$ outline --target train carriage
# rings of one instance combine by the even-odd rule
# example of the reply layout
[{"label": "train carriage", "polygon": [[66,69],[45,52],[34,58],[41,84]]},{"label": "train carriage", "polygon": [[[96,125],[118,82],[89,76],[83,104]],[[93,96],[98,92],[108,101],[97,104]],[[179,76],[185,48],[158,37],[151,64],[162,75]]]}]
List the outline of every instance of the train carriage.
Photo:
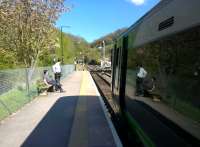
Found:
[{"label": "train carriage", "polygon": [[[112,86],[111,86],[113,97],[120,114],[125,118],[130,128],[137,133],[145,146],[160,146],[164,147],[175,146],[195,146],[199,145],[200,131],[198,127],[189,126],[184,128],[180,125],[194,124],[190,122],[200,123],[200,39],[200,0],[163,0],[133,25],[116,40],[112,54]],[[154,102],[149,98],[141,96],[136,96],[137,65],[142,64],[147,73],[148,78],[150,79],[154,78],[154,88],[151,96],[157,96],[162,101],[158,103]],[[177,123],[176,120],[175,115],[169,115],[175,112],[186,118],[184,123]],[[176,111],[171,111],[172,109]]]}]

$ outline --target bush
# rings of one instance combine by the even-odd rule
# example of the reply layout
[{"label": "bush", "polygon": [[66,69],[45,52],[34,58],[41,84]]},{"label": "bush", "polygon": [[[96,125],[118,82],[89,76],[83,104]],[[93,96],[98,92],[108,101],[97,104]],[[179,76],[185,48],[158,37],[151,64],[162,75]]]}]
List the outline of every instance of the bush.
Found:
[{"label": "bush", "polygon": [[44,82],[43,80],[37,80],[36,84],[38,93],[39,94],[45,91],[48,87]]}]

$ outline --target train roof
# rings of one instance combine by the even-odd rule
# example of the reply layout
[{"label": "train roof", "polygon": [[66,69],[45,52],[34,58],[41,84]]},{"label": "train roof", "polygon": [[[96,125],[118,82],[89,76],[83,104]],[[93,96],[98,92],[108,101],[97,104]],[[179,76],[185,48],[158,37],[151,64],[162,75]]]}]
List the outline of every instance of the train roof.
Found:
[{"label": "train roof", "polygon": [[169,3],[173,1],[174,0],[161,0],[159,3],[150,10],[144,15],[133,24],[124,32],[120,35],[118,36],[116,40],[121,39],[122,37],[127,35],[128,33],[136,28],[136,26],[149,17],[158,11]]},{"label": "train roof", "polygon": [[122,38],[129,35],[130,33],[133,34],[136,32],[134,39],[135,40],[130,43],[130,47],[137,47],[143,45],[147,43],[152,42],[161,38],[178,33],[178,32],[185,31],[189,29],[200,25],[200,11],[199,7],[200,5],[200,1],[194,0],[163,0],[159,3],[147,13],[132,25],[128,30],[123,33],[117,38],[116,37],[116,41],[120,42],[121,38]]}]

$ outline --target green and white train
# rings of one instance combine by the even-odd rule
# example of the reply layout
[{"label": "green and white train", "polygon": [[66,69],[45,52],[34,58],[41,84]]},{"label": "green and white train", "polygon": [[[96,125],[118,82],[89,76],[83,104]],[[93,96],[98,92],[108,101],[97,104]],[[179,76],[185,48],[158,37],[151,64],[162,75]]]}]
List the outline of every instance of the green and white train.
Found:
[{"label": "green and white train", "polygon": [[[134,24],[125,32],[121,36],[116,39],[113,51],[112,52],[112,92],[115,105],[113,109],[124,119],[127,124],[128,129],[137,134],[144,146],[175,147],[182,146],[199,146],[200,132],[199,128],[200,120],[200,0],[163,0]],[[154,89],[151,94],[161,98],[161,102],[155,102],[150,98],[135,96],[136,86],[136,82],[137,64],[142,64],[147,73],[149,78],[155,77]]]}]

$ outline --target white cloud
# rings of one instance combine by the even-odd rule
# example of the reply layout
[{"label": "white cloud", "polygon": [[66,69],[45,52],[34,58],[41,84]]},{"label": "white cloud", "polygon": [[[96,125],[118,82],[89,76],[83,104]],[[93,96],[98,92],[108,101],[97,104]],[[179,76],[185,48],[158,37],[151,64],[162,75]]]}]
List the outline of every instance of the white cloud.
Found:
[{"label": "white cloud", "polygon": [[145,0],[127,0],[130,2],[136,5],[142,5],[147,1]]}]

